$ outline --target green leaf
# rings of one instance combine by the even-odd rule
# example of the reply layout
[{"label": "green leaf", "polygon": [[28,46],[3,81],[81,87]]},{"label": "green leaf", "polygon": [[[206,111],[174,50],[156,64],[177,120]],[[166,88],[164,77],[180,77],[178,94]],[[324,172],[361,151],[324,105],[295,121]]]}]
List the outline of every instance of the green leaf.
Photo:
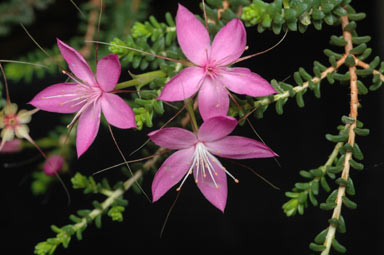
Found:
[{"label": "green leaf", "polygon": [[369,129],[358,128],[354,128],[354,132],[358,135],[361,136],[365,136],[369,135],[370,131]]},{"label": "green leaf", "polygon": [[338,191],[336,188],[328,197],[326,200],[327,203],[334,202],[336,201]]},{"label": "green leaf", "polygon": [[308,179],[312,179],[313,177],[311,173],[307,171],[303,170],[302,170],[298,173],[303,177]]},{"label": "green leaf", "polygon": [[309,246],[310,249],[314,251],[320,252],[324,250],[325,250],[326,247],[323,245],[321,245],[314,243],[311,242]]},{"label": "green leaf", "polygon": [[330,188],[327,182],[325,177],[323,177],[320,179],[320,183],[323,189],[327,192],[331,191],[330,190]]},{"label": "green leaf", "polygon": [[343,196],[342,199],[343,203],[347,208],[351,209],[355,209],[357,208],[357,204],[345,196]]},{"label": "green leaf", "polygon": [[96,227],[100,229],[102,226],[102,215],[100,214],[98,215],[97,215],[95,219],[95,223]]},{"label": "green leaf", "polygon": [[317,244],[323,244],[326,238],[328,232],[328,228],[326,228],[317,235],[314,240]]},{"label": "green leaf", "polygon": [[317,206],[318,204],[318,202],[313,192],[311,191],[309,192],[309,196],[310,202],[311,202],[313,206]]},{"label": "green leaf", "polygon": [[366,14],[364,13],[348,13],[348,16],[349,20],[354,21],[359,21],[365,18],[366,16]]},{"label": "green leaf", "polygon": [[345,253],[347,251],[345,247],[339,243],[336,239],[333,239],[332,242],[332,247],[338,252]]},{"label": "green leaf", "polygon": [[350,159],[349,161],[351,168],[352,166],[355,170],[359,170],[360,171],[364,169],[364,165],[361,163],[359,163],[352,159]]},{"label": "green leaf", "polygon": [[340,215],[338,220],[337,231],[341,233],[346,233],[346,227],[344,219],[342,215]]},{"label": "green leaf", "polygon": [[295,186],[296,188],[301,190],[305,190],[309,189],[310,185],[309,187],[309,183],[296,183]]},{"label": "green leaf", "polygon": [[355,60],[353,56],[349,54],[346,58],[345,61],[346,66],[351,67],[355,66],[356,64]]},{"label": "green leaf", "polygon": [[299,91],[296,95],[296,99],[297,105],[301,108],[303,108],[305,105],[303,97],[303,91]]},{"label": "green leaf", "polygon": [[331,210],[335,208],[337,204],[333,202],[334,203],[321,203],[320,205],[320,209],[325,210]]},{"label": "green leaf", "polygon": [[[367,43],[371,40],[371,36],[353,36],[352,39],[353,44],[358,44]],[[355,22],[354,24],[356,24]]]}]

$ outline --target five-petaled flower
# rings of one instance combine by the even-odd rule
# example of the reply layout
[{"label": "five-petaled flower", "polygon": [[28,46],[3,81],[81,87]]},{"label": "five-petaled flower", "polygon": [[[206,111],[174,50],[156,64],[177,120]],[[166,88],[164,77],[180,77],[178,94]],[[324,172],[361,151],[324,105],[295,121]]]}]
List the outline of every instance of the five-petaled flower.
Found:
[{"label": "five-petaled flower", "polygon": [[65,72],[72,78],[74,82],[68,82],[51,85],[36,95],[29,103],[38,108],[46,111],[62,113],[72,113],[77,112],[73,120],[69,126],[73,124],[78,119],[77,135],[76,141],[77,154],[79,158],[89,147],[93,142],[98,132],[100,121],[100,115],[102,111],[108,123],[116,127],[124,129],[137,127],[133,111],[123,99],[113,93],[113,91],[119,79],[121,71],[121,66],[117,55],[111,54],[99,60],[96,71],[96,78],[92,73],[91,69],[83,57],[75,50],[58,39],[57,42],[60,51],[67,63],[74,76]]},{"label": "five-petaled flower", "polygon": [[208,32],[201,22],[188,10],[179,4],[176,20],[177,39],[182,50],[185,56],[195,65],[184,69],[167,83],[158,99],[165,101],[178,101],[183,100],[192,96],[199,90],[198,97],[199,110],[201,115],[204,120],[214,116],[226,115],[229,107],[229,90],[238,94],[243,94],[254,97],[266,96],[276,92],[270,84],[257,74],[252,72],[247,68],[230,68],[228,66],[237,61],[244,51],[246,46],[246,32],[244,26],[238,18],[232,20],[218,32],[211,45]]},{"label": "five-petaled flower", "polygon": [[278,156],[271,149],[262,143],[249,138],[237,136],[227,136],[233,131],[237,124],[237,120],[232,117],[226,116],[216,116],[205,121],[196,134],[184,129],[174,127],[157,130],[148,134],[151,140],[156,144],[164,148],[177,150],[162,165],[155,175],[152,185],[152,189],[153,201],[157,201],[162,196],[173,186],[182,180],[180,188],[189,175],[193,173],[196,184],[208,201],[222,211],[224,211],[227,195],[227,187],[226,174],[237,181],[223,166],[215,156],[234,159],[264,158]]},{"label": "five-petaled flower", "polygon": [[[14,103],[7,103],[3,109],[0,113],[0,126],[1,132],[0,137],[1,135],[0,151],[3,151],[3,148],[7,142],[15,141],[17,143],[18,139],[14,139],[15,137],[20,138],[24,138],[33,143],[34,143],[32,139],[29,134],[29,129],[27,125],[31,120],[31,115],[36,111],[34,110],[30,111],[21,109],[18,113],[18,106]],[[19,142],[19,148],[20,146],[20,140]]]}]

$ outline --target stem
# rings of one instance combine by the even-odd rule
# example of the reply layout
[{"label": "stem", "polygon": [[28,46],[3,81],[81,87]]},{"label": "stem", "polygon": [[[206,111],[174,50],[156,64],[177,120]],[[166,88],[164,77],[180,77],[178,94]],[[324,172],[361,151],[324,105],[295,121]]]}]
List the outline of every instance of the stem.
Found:
[{"label": "stem", "polygon": [[191,99],[187,99],[186,98],[185,103],[187,106],[187,110],[189,114],[192,127],[194,133],[197,133],[198,129],[199,129],[197,123],[193,107],[193,103]]},{"label": "stem", "polygon": [[5,88],[6,94],[6,98],[7,104],[11,104],[9,92],[8,85],[4,70],[2,65],[0,62],[0,69],[4,79]]},{"label": "stem", "polygon": [[[143,175],[143,170],[139,170],[135,172],[133,176],[124,182],[124,189],[118,189],[110,193],[106,192],[102,192],[109,197],[106,200],[101,203],[101,209],[97,209],[92,210],[89,216],[92,220],[103,213],[108,208],[121,196],[135,183],[137,182],[139,178]],[[83,217],[82,221],[74,225],[73,228],[76,231],[83,228],[87,223],[87,219]]]},{"label": "stem", "polygon": [[[366,69],[370,68],[369,64],[366,63],[355,57],[355,59],[356,65],[362,68]],[[377,70],[373,70],[373,73],[374,75],[377,74],[379,75],[381,80],[384,82],[384,76],[381,72]]]},{"label": "stem", "polygon": [[[268,97],[262,99],[255,102],[255,106],[254,110],[256,110],[258,107],[270,104],[279,100],[282,99],[288,98],[290,96],[289,91],[285,91],[285,92],[277,94],[273,96],[273,100]],[[326,78],[327,74],[333,72],[343,65],[347,56],[347,54],[344,55],[344,56],[337,61],[337,63],[336,67],[331,66],[329,67],[321,73],[321,77],[315,77],[310,81],[314,83],[315,83],[319,82],[325,78]],[[307,81],[302,84],[304,85],[294,87],[293,90],[297,93],[301,91],[306,90],[309,86],[310,83],[311,82]]]},{"label": "stem", "polygon": [[156,70],[158,71],[153,71],[145,73],[139,75],[135,75],[131,74],[131,75],[133,79],[128,81],[123,82],[116,85],[115,90],[118,90],[130,87],[137,86],[140,88],[145,85],[151,82],[155,79],[158,78],[162,78],[166,77],[166,74],[162,71],[160,70]]},{"label": "stem", "polygon": [[[348,144],[353,147],[355,142],[355,135],[354,128],[356,127],[356,123],[358,112],[358,106],[359,102],[358,97],[357,78],[356,71],[356,66],[349,67],[349,72],[351,76],[350,83],[351,96],[350,103],[350,115],[355,121],[350,125],[349,130],[349,135]],[[349,23],[348,16],[342,16],[341,21],[343,30],[343,34],[344,38],[347,43],[345,47],[345,55],[349,54],[351,49],[353,48],[352,41],[352,36],[350,32],[344,29]],[[332,218],[338,220],[340,216],[341,212],[342,204],[342,198],[345,194],[345,189],[346,189],[344,185],[339,185],[336,201],[336,206],[333,211]],[[328,255],[333,241],[335,237],[336,226],[330,224],[328,228],[328,232],[324,244],[325,248],[321,254],[322,255]],[[345,155],[344,166],[341,177],[345,180],[348,180],[350,168],[350,164],[349,162],[352,157],[352,152],[348,151]]]}]

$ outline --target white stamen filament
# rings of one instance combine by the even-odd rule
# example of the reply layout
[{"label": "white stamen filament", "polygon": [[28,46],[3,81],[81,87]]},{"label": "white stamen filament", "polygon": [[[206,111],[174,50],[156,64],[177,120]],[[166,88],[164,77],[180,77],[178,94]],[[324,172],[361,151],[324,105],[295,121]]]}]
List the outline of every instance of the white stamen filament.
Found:
[{"label": "white stamen filament", "polygon": [[199,177],[201,174],[202,178],[210,177],[213,183],[218,190],[219,187],[215,179],[215,176],[218,176],[220,173],[217,172],[213,164],[217,164],[217,167],[221,168],[225,174],[227,174],[237,183],[239,182],[236,178],[225,169],[220,162],[215,156],[210,153],[203,143],[200,142],[195,145],[195,150],[192,157],[192,163],[188,162],[190,166],[181,183],[177,190],[178,191],[180,190],[187,178],[193,172],[195,176],[195,182],[198,183]]}]

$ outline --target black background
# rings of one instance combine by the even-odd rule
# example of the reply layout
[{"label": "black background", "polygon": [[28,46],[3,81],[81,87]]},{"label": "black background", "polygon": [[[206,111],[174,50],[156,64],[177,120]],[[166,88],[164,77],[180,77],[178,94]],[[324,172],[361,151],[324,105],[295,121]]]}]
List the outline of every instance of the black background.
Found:
[{"label": "black background", "polygon": [[[293,98],[287,103],[282,116],[277,115],[272,106],[267,111],[263,120],[251,119],[256,129],[270,147],[279,154],[280,167],[272,159],[255,159],[244,162],[282,189],[277,192],[248,170],[226,163],[231,172],[240,180],[239,185],[229,181],[229,192],[227,206],[224,214],[207,202],[192,181],[187,181],[169,219],[163,237],[159,237],[166,215],[176,196],[176,191],[171,191],[156,203],[149,203],[145,197],[127,191],[126,197],[130,203],[125,212],[124,223],[113,222],[105,216],[101,231],[92,225],[84,232],[82,241],[72,240],[68,249],[58,248],[56,254],[117,254],[154,251],[161,252],[195,252],[218,251],[281,254],[311,254],[308,246],[318,232],[327,227],[331,213],[312,207],[306,209],[304,216],[286,217],[280,206],[287,200],[283,193],[290,190],[295,182],[303,181],[298,172],[302,169],[310,169],[324,164],[335,145],[324,139],[325,133],[335,133],[341,117],[349,113],[349,87],[337,84],[329,85],[325,80],[321,85],[322,98],[317,100],[310,91],[305,96],[306,108],[298,108]],[[0,240],[4,247],[10,245],[16,254],[32,254],[34,245],[54,235],[50,230],[51,223],[60,226],[70,223],[68,216],[78,210],[92,208],[91,201],[99,197],[92,197],[71,189],[72,204],[66,206],[66,197],[61,186],[57,185],[44,198],[31,195],[29,174],[32,166],[2,169],[1,202],[2,216],[0,221],[2,233],[7,235]],[[384,163],[383,152],[382,90],[360,97],[363,108],[359,109],[360,118],[371,131],[369,137],[357,137],[357,141],[365,154],[365,172],[351,172],[358,194],[352,199],[358,203],[358,210],[352,211],[343,207],[342,213],[347,223],[347,234],[338,234],[337,239],[347,247],[349,254],[383,254],[382,242],[384,237],[383,228],[382,184]],[[339,27],[327,27],[319,33],[312,27],[304,34],[290,32],[282,44],[272,51],[242,63],[268,80],[272,79],[293,81],[291,74],[301,66],[311,71],[313,60],[328,61],[321,51],[327,46],[331,34],[340,34]],[[59,1],[46,11],[38,13],[37,22],[28,29],[44,47],[55,43],[55,38],[68,39],[77,20],[77,13],[69,1]],[[120,159],[107,130],[101,130],[96,140],[87,153],[72,165],[72,170],[88,175],[95,171],[119,162]],[[366,19],[358,24],[358,34],[372,36],[371,46],[376,56],[383,52],[382,2],[378,1],[352,1],[355,8],[368,14]],[[19,27],[10,36],[0,40],[1,58],[14,59],[35,47]],[[20,104],[28,102],[37,91],[64,78],[60,77],[47,77],[44,82],[36,81],[32,84],[10,84],[12,100]],[[264,50],[281,38],[268,31],[258,35],[255,28],[248,28],[248,54]],[[49,113],[40,113],[32,118],[31,135],[35,138],[41,137],[51,128],[58,115]],[[122,148],[127,151],[137,148],[145,139],[145,133],[152,129],[146,129],[141,133],[115,130]],[[166,10],[176,14],[177,1],[153,1],[150,12],[162,21]],[[20,161],[35,156],[37,152],[33,151],[23,155],[1,156],[0,160],[8,162]],[[198,1],[179,1],[193,12],[200,13]],[[104,177],[115,179],[123,178],[117,170],[97,176],[98,180]],[[247,125],[238,129],[244,136],[255,137]],[[150,195],[151,176],[147,176],[142,188]],[[327,195],[321,192],[320,198],[325,199]],[[69,178],[64,177],[69,187]]]}]

